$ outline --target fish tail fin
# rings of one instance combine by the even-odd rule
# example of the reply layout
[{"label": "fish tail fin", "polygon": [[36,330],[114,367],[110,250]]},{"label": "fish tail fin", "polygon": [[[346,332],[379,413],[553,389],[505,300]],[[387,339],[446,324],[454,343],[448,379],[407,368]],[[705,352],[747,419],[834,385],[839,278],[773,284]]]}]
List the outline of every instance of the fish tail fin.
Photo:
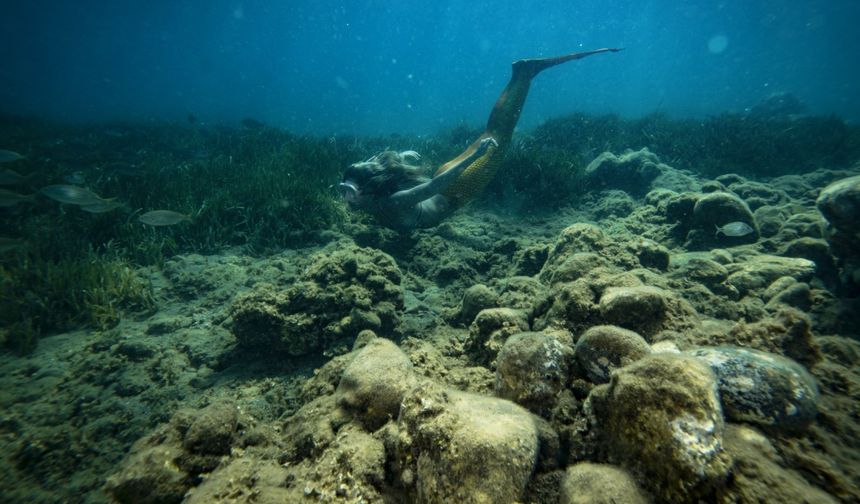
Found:
[{"label": "fish tail fin", "polygon": [[581,59],[591,55],[609,52],[619,52],[624,48],[602,48],[590,51],[578,52],[556,57],[519,60],[513,63],[513,68],[514,72],[523,72],[527,74],[529,78],[532,78],[544,70],[551,67],[573,60]]},{"label": "fish tail fin", "polygon": [[723,232],[718,225],[715,224],[716,232],[715,230],[714,236],[716,237],[720,236],[718,235]]}]

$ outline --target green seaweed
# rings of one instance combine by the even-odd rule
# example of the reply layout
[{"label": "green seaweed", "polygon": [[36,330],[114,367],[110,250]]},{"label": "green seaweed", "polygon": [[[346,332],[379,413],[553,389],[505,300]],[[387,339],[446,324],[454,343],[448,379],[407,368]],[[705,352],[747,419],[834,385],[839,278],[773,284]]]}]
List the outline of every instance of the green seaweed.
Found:
[{"label": "green seaweed", "polygon": [[54,261],[31,257],[23,258],[19,264],[0,264],[0,323],[5,328],[3,342],[5,347],[20,352],[27,352],[33,349],[39,336],[78,327],[92,327],[101,331],[114,326],[119,322],[124,311],[140,311],[151,310],[155,304],[151,285],[140,276],[126,259],[101,257],[91,250],[87,256]]}]

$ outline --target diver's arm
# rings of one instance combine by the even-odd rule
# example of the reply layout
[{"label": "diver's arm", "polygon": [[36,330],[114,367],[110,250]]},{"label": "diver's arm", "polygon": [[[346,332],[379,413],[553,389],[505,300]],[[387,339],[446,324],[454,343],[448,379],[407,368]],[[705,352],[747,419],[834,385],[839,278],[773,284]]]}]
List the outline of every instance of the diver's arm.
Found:
[{"label": "diver's arm", "polygon": [[437,195],[430,198],[420,201],[415,207],[417,214],[414,225],[419,228],[424,228],[433,226],[439,223],[449,214],[450,204],[447,198],[442,195]]},{"label": "diver's arm", "polygon": [[465,169],[477,159],[485,154],[490,147],[494,148],[498,146],[496,140],[491,137],[487,137],[482,140],[478,148],[470,155],[459,162],[459,163],[428,181],[411,188],[394,193],[389,198],[390,202],[399,207],[411,207],[440,193],[450,186]]}]

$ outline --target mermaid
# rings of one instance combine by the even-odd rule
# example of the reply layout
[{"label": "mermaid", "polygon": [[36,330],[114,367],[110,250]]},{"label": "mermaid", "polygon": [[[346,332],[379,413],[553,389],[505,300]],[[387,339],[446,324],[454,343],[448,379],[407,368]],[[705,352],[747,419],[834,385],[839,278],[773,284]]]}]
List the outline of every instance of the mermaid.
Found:
[{"label": "mermaid", "polygon": [[463,153],[439,167],[432,178],[428,180],[420,175],[421,169],[409,163],[421,158],[415,151],[394,152],[386,151],[378,154],[365,161],[353,164],[346,170],[338,189],[350,208],[363,210],[373,215],[382,225],[402,231],[434,226],[485,188],[499,167],[521,113],[532,79],[545,69],[570,61],[605,52],[617,52],[622,49],[604,48],[591,51],[574,53],[558,57],[520,60],[513,63],[511,79],[497,100],[491,113],[485,130]]}]

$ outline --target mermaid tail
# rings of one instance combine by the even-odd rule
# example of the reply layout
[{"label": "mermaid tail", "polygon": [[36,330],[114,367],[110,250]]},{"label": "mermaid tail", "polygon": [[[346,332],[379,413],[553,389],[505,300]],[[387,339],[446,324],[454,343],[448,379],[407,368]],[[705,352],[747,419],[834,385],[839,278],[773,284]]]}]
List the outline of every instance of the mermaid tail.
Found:
[{"label": "mermaid tail", "polygon": [[443,192],[453,207],[460,206],[482,191],[492,178],[500,165],[519,118],[530,87],[531,80],[543,70],[568,61],[580,59],[595,54],[607,52],[617,52],[622,49],[604,48],[591,51],[574,53],[558,57],[537,59],[518,60],[512,64],[512,77],[498,99],[490,115],[485,132],[462,153],[456,158],[444,164],[437,170],[435,175],[439,175],[470,155],[476,150],[484,138],[491,136],[497,141],[498,146],[490,149],[482,156],[473,161],[453,183]]}]

